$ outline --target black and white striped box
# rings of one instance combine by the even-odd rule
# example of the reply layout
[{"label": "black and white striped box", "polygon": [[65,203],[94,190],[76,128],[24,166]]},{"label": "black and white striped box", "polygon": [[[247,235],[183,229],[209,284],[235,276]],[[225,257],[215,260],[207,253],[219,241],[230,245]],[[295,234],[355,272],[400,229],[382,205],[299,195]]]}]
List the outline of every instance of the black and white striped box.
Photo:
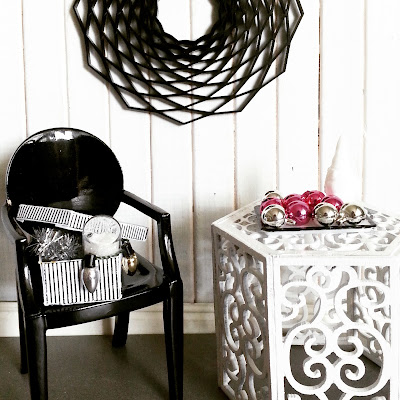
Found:
[{"label": "black and white striped box", "polygon": [[44,302],[44,306],[57,305],[67,305],[74,304],[116,300],[122,298],[122,287],[121,274],[122,254],[116,256],[96,259],[95,265],[99,268],[100,273],[100,277],[98,285],[94,293],[90,293],[84,285],[81,279],[82,261],[81,259],[52,262],[40,262],[41,273],[42,277]]}]

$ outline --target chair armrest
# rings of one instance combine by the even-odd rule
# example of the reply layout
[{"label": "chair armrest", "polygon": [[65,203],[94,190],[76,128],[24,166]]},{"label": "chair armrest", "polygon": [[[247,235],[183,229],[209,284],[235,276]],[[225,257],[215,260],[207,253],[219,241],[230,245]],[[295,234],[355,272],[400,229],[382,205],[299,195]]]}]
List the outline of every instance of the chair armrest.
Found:
[{"label": "chair armrest", "polygon": [[123,191],[122,201],[148,216],[157,221],[158,237],[159,247],[162,265],[165,275],[172,281],[181,280],[173,244],[171,228],[170,215],[169,213],[147,201],[127,191]]},{"label": "chair armrest", "polygon": [[[16,240],[17,268],[17,278],[18,294],[22,303],[25,315],[29,318],[33,318],[42,314],[43,297],[40,268],[36,261],[38,261],[37,257],[29,257],[29,250],[27,250],[27,238]],[[35,272],[34,268],[38,268]],[[38,280],[40,282],[33,282]]]},{"label": "chair armrest", "polygon": [[[17,265],[16,274],[18,291],[18,295],[21,301],[26,315],[32,317],[40,314],[43,296],[42,291],[40,296],[39,294],[42,286],[40,281],[35,292],[34,288],[35,284],[33,284],[32,280],[40,280],[40,274],[39,265],[33,265],[37,263],[37,259],[33,260],[33,257],[29,257],[27,248],[28,240],[18,228],[19,227],[12,224],[7,205],[6,204],[1,207],[1,219],[7,235],[11,241],[15,243],[17,259]],[[31,271],[31,265],[32,269],[37,267],[37,271]],[[41,297],[41,301],[37,301],[39,297]]]},{"label": "chair armrest", "polygon": [[160,221],[163,217],[163,215],[167,215],[168,213],[162,209],[132,193],[127,191],[123,191],[122,201],[138,210],[148,216],[157,221]]}]

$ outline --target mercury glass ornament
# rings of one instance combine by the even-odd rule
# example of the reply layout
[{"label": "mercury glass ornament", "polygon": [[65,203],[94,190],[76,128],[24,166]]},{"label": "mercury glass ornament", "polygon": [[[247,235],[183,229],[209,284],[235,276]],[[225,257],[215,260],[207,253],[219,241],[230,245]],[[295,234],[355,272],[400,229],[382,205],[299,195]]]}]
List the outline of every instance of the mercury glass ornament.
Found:
[{"label": "mercury glass ornament", "polygon": [[339,215],[339,213],[335,206],[335,205],[332,204],[327,202],[322,202],[318,204],[317,204],[314,209],[314,214],[315,218],[321,225],[328,226],[332,225],[337,219]]},{"label": "mercury glass ornament", "polygon": [[329,196],[325,196],[322,200],[322,202],[326,202],[334,205],[339,212],[343,204],[343,202],[338,196],[332,195],[327,195]]},{"label": "mercury glass ornament", "polygon": [[126,274],[130,275],[134,275],[136,271],[139,264],[138,258],[129,241],[127,240],[123,240],[122,245],[122,251],[123,255],[122,262],[122,268]]},{"label": "mercury glass ornament", "polygon": [[285,222],[286,218],[285,214],[285,210],[282,206],[275,204],[271,204],[264,208],[262,212],[261,213],[261,219],[262,223],[268,226],[277,228],[282,226]]},{"label": "mercury glass ornament", "polygon": [[268,199],[275,198],[282,199],[282,197],[280,193],[276,191],[270,190],[272,191],[267,191],[262,199],[262,202]]},{"label": "mercury glass ornament", "polygon": [[271,204],[276,204],[282,206],[283,206],[283,204],[282,199],[278,198],[269,198],[261,202],[260,209],[260,213],[262,212],[264,208]]},{"label": "mercury glass ornament", "polygon": [[90,293],[94,293],[97,287],[100,277],[100,272],[98,268],[95,264],[96,257],[92,254],[87,254],[84,258],[82,263],[82,267],[81,278],[84,285]]},{"label": "mercury glass ornament", "polygon": [[325,196],[326,195],[322,192],[317,190],[311,190],[305,198],[304,200],[309,206],[312,211],[316,205],[321,202]]},{"label": "mercury glass ornament", "polygon": [[310,221],[311,217],[311,213],[309,205],[303,201],[294,201],[289,204],[286,208],[287,222],[291,224],[291,225],[295,225],[299,226],[306,225]]},{"label": "mercury glass ornament", "polygon": [[286,209],[289,205],[290,204],[295,201],[303,201],[301,195],[297,194],[288,194],[283,200],[283,204]]},{"label": "mercury glass ornament", "polygon": [[307,196],[312,192],[308,190],[302,194],[301,195],[302,200],[305,201],[305,200],[307,197]]},{"label": "mercury glass ornament", "polygon": [[351,203],[347,203],[342,206],[340,210],[340,214],[339,218],[341,222],[348,222],[355,225],[358,224],[366,218],[366,210],[361,206],[357,204]]}]

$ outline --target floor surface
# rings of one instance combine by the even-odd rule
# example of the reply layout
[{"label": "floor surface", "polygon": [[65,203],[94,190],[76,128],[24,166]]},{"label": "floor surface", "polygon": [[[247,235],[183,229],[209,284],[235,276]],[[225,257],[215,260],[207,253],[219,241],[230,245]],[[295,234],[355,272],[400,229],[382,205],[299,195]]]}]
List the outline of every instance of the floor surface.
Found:
[{"label": "floor surface", "polygon": [[[48,337],[48,360],[49,400],[83,400],[94,399],[98,400],[129,399],[151,400],[168,399],[168,389],[164,339],[164,335],[130,335],[124,348],[112,348],[110,336]],[[226,400],[226,396],[217,387],[216,348],[215,335],[203,334],[201,335],[185,335],[185,359],[184,382],[185,399],[196,400],[205,399]],[[26,400],[30,398],[28,376],[19,373],[19,338],[0,338],[0,400]]]},{"label": "floor surface", "polygon": [[[130,399],[151,400],[168,399],[168,389],[164,339],[164,335],[130,335],[124,348],[112,348],[110,336],[48,337],[49,400],[121,400]],[[214,334],[184,335],[184,400],[226,400],[227,398],[217,386],[216,340]],[[28,375],[21,375],[19,371],[19,338],[0,338],[0,400],[30,400]],[[292,372],[297,380],[308,386],[313,386],[317,382],[305,376],[302,367],[302,361],[307,357],[302,347],[296,345],[292,351]],[[358,382],[347,382],[352,386],[367,387],[377,381],[381,369],[364,357],[361,358],[368,371]],[[350,400],[367,400],[379,395],[378,400],[389,400],[389,383],[380,392],[368,397],[354,396]],[[326,394],[329,400],[341,400],[342,392],[333,384]],[[315,395],[302,395],[300,400],[315,400]],[[286,393],[297,393],[286,383]],[[267,393],[258,395],[263,400],[268,398]],[[329,359],[334,364],[335,358]]]}]

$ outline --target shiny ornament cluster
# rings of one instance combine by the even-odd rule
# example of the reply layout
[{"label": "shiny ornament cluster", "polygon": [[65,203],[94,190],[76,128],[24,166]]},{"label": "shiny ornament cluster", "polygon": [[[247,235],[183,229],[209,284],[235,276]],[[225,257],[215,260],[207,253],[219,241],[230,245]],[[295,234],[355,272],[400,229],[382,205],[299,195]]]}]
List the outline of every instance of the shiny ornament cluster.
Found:
[{"label": "shiny ornament cluster", "polygon": [[352,225],[356,225],[363,221],[366,217],[366,211],[361,205],[350,203],[344,203],[337,195],[325,195],[323,192],[316,190],[307,191],[302,194],[290,194],[283,198],[279,192],[275,191],[268,191],[263,198],[260,207],[260,215],[262,223],[267,226],[275,228],[279,228],[286,224],[291,225],[302,226],[306,225],[313,219],[323,226],[328,227],[334,224],[342,225],[347,222]]}]

